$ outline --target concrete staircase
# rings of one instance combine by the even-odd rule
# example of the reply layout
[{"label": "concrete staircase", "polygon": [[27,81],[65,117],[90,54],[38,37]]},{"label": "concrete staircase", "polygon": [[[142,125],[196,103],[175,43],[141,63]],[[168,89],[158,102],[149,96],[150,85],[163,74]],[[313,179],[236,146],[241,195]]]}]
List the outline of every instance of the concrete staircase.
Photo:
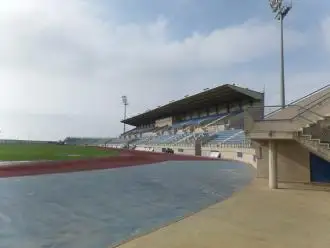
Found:
[{"label": "concrete staircase", "polygon": [[326,118],[322,120],[318,120],[317,122],[312,124],[307,127],[303,128],[303,130],[298,132],[297,133],[294,137],[295,140],[315,154],[330,162],[330,117],[324,117]]},{"label": "concrete staircase", "polygon": [[319,140],[321,139],[315,139],[310,135],[298,134],[295,138],[295,140],[312,152],[326,160],[330,162],[330,148],[329,143],[323,143]]},{"label": "concrete staircase", "polygon": [[309,151],[330,162],[330,84],[288,105],[284,109],[280,109],[275,111],[263,118],[258,119],[253,116],[253,106],[251,110],[247,109],[244,118],[244,128],[246,133],[251,139],[256,141],[263,140],[294,140],[309,150]]}]

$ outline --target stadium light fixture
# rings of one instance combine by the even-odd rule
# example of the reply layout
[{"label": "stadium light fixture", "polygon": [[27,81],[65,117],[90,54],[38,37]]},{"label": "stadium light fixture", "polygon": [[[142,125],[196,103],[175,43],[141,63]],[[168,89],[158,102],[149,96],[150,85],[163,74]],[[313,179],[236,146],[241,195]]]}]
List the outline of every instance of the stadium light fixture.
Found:
[{"label": "stadium light fixture", "polygon": [[[122,96],[122,102],[124,106],[124,120],[126,120],[127,108],[128,104],[128,100],[127,96]],[[127,132],[126,131],[126,124],[124,123],[123,133]]]},{"label": "stadium light fixture", "polygon": [[281,107],[284,108],[285,106],[285,85],[284,64],[284,44],[283,25],[283,21],[284,19],[292,8],[292,0],[288,3],[283,0],[269,0],[270,6],[272,10],[275,15],[275,19],[279,20],[280,22],[280,48],[281,57],[280,55],[281,61],[281,73],[280,71],[281,77],[281,81],[280,79],[281,85]]}]

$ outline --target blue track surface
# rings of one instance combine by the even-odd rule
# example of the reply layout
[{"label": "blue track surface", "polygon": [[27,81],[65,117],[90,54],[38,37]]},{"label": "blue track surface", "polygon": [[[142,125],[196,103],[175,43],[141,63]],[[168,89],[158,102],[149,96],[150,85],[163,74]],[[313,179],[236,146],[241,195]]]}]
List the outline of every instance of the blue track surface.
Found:
[{"label": "blue track surface", "polygon": [[0,179],[0,248],[11,248],[106,248],[132,236],[146,232],[154,228],[173,221],[192,212],[195,212],[215,202],[228,197],[234,192],[242,188],[253,178],[254,172],[252,168],[241,163],[212,161],[197,161],[193,162],[166,162],[154,165],[141,166],[107,170],[36,176],[16,178]]}]

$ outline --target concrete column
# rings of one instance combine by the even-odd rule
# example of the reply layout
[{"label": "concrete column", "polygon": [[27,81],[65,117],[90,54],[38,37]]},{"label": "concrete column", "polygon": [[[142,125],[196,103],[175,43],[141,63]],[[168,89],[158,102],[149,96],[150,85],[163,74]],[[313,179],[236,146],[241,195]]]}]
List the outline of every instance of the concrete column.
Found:
[{"label": "concrete column", "polygon": [[270,140],[269,143],[269,188],[272,189],[277,189],[278,186],[277,181],[277,163],[276,156],[277,154],[275,141],[274,140]]}]

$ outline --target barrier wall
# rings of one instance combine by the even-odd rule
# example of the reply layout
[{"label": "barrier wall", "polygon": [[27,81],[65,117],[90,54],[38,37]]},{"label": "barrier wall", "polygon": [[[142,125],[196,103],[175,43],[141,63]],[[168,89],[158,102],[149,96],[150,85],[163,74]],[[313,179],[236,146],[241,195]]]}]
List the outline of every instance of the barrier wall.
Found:
[{"label": "barrier wall", "polygon": [[[202,147],[202,156],[204,157],[217,158],[225,160],[230,160],[243,162],[251,165],[257,169],[257,163],[255,151],[253,148],[231,147],[215,147],[217,146],[211,147]],[[195,146],[172,146],[168,145],[166,146],[137,146],[136,150],[145,151],[152,151],[162,153],[164,148],[172,148],[175,154],[190,155],[195,155]]]}]

